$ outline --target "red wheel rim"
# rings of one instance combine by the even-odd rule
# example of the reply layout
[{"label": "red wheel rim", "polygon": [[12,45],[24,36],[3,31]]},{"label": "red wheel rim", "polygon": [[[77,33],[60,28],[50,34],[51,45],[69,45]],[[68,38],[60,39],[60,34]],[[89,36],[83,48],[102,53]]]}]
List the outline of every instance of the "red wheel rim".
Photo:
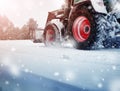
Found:
[{"label": "red wheel rim", "polygon": [[73,35],[76,41],[77,40],[79,42],[83,42],[87,40],[89,38],[91,30],[91,26],[89,21],[86,17],[82,16],[79,17],[74,21],[72,30],[73,34]]},{"label": "red wheel rim", "polygon": [[54,42],[55,40],[55,31],[52,29],[48,29],[46,33],[46,41],[49,42]]}]

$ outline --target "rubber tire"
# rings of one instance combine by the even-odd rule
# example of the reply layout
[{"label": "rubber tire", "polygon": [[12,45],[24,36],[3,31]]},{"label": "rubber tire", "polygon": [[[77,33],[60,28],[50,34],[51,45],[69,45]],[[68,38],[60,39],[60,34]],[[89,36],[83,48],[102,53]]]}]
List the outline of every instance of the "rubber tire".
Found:
[{"label": "rubber tire", "polygon": [[91,25],[91,29],[92,29],[90,33],[90,35],[87,40],[83,42],[78,42],[74,37],[72,32],[72,34],[73,46],[77,49],[87,50],[92,49],[92,45],[93,46],[96,39],[96,30],[95,32],[96,28],[95,26],[96,26],[94,19],[92,15],[87,9],[88,8],[81,8],[78,12],[74,13],[72,17],[71,24],[68,26],[72,27],[69,29],[72,31],[73,24],[76,19],[81,16],[82,16],[86,17],[89,21]]},{"label": "rubber tire", "polygon": [[[55,24],[51,23],[47,24],[47,26],[45,27],[44,36],[44,43],[45,45],[50,47],[53,46],[59,46],[60,44],[60,34],[58,28]],[[47,31],[50,29],[52,29],[55,33],[53,34],[56,34],[52,36],[54,36],[54,41],[52,42],[48,42],[46,39],[47,35]]]}]

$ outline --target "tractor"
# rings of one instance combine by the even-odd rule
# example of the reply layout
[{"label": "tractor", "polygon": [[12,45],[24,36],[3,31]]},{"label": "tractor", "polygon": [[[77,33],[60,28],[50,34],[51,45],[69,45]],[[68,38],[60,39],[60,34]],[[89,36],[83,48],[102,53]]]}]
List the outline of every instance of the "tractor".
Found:
[{"label": "tractor", "polygon": [[[119,47],[114,45],[119,45],[120,41],[116,35],[118,35],[118,34],[120,30],[120,26],[118,20],[120,19],[116,18],[116,13],[114,13],[112,11],[111,3],[109,2],[112,0],[65,0],[65,4],[61,7],[61,9],[49,12],[48,11],[48,16],[45,27],[43,35],[44,37],[44,42],[46,46],[56,46],[61,45],[62,42],[67,40],[71,40],[71,42],[75,48],[84,50],[88,49],[94,49],[102,47],[108,48],[113,46],[117,47]],[[113,43],[109,43],[113,40],[115,40],[115,42]],[[113,36],[114,35],[115,35],[113,39],[112,32],[114,32]],[[117,42],[119,44],[116,44],[116,40]],[[115,29],[116,27],[117,29],[117,30]],[[108,12],[112,12],[110,13]],[[114,20],[111,20],[112,19]],[[116,26],[113,26],[114,25]]]}]

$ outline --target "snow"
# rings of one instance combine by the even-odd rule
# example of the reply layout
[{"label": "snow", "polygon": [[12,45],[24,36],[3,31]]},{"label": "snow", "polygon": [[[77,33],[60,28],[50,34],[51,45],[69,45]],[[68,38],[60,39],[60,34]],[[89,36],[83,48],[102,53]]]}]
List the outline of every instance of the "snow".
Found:
[{"label": "snow", "polygon": [[120,89],[120,78],[118,79],[119,78],[115,79],[112,81],[111,80],[109,87],[110,85],[110,87],[109,91],[119,91]]},{"label": "snow", "polygon": [[55,76],[59,76],[61,74],[59,72],[55,72],[54,75]]},{"label": "snow", "polygon": [[[106,87],[108,87],[110,81],[111,85],[115,77],[120,77],[120,59],[119,61],[120,55],[120,49],[104,49],[84,51],[85,50],[78,50],[67,46],[63,48],[59,47],[60,48],[46,47],[41,43],[34,44],[32,41],[28,40],[19,40],[13,41],[7,40],[9,41],[0,41],[0,68],[7,67],[9,68],[8,72],[10,72],[13,77],[20,77],[21,75],[21,71],[22,71],[28,74],[29,73],[44,77],[64,83],[78,87],[86,89],[86,88],[95,89],[102,89]],[[11,83],[7,80],[4,82],[6,85]],[[20,84],[16,82],[16,86],[20,86]],[[24,80],[28,79],[25,76]],[[118,82],[114,83],[118,85]],[[113,91],[115,90],[110,90]]]},{"label": "snow", "polygon": [[19,73],[19,69],[16,65],[12,65],[10,69],[11,73],[16,76],[17,76],[21,73]]},{"label": "snow", "polygon": [[74,72],[68,71],[66,73],[65,71],[65,76],[64,76],[66,81],[70,81],[75,79],[75,75]]},{"label": "snow", "polygon": [[112,70],[116,70],[116,66],[111,67],[114,69]]},{"label": "snow", "polygon": [[98,86],[98,88],[102,88],[103,87],[102,83],[99,83]]},{"label": "snow", "polygon": [[11,51],[14,52],[17,50],[13,47],[12,49],[11,47]]},{"label": "snow", "polygon": [[9,85],[10,84],[9,81],[5,81],[5,85]]},{"label": "snow", "polygon": [[29,69],[27,69],[23,70],[27,73],[29,72]]},{"label": "snow", "polygon": [[18,83],[15,85],[18,87],[21,85]]}]

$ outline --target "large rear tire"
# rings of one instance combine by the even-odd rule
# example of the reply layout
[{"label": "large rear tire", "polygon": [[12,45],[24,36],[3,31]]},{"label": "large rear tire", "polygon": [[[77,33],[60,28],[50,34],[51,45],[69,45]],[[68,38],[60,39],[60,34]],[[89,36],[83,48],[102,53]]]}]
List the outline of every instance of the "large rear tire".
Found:
[{"label": "large rear tire", "polygon": [[92,49],[92,45],[93,46],[96,39],[96,35],[95,22],[93,16],[88,10],[87,8],[81,8],[77,13],[73,14],[73,16],[71,22],[72,22],[71,25],[72,23],[70,30],[71,28],[73,40],[73,44],[75,48],[80,49],[86,50],[87,49]]},{"label": "large rear tire", "polygon": [[44,42],[46,46],[51,46],[49,47],[53,46],[57,46],[60,45],[60,36],[59,31],[56,25],[51,23],[50,23],[45,27],[44,38]]}]

